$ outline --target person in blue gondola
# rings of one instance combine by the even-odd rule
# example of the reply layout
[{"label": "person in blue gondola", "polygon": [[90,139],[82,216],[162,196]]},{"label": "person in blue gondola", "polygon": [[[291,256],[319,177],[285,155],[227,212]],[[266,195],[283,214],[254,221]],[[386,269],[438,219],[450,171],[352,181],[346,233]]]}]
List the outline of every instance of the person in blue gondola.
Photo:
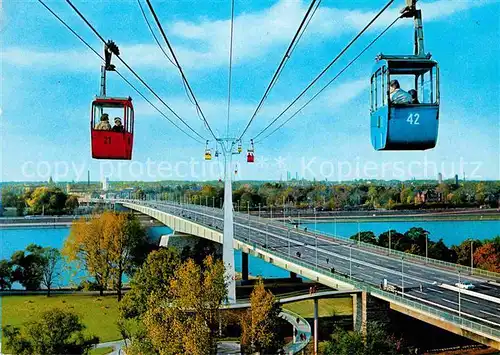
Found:
[{"label": "person in blue gondola", "polygon": [[408,92],[410,95],[412,99],[412,104],[418,104],[420,103],[418,99],[418,94],[416,90],[414,89],[409,90]]},{"label": "person in blue gondola", "polygon": [[120,118],[119,117],[115,117],[114,122],[114,126],[112,127],[112,131],[117,132],[123,132],[124,130],[124,126],[123,126]]},{"label": "person in blue gondola", "polygon": [[391,80],[390,85],[390,97],[391,103],[396,104],[408,104],[412,103],[412,99],[411,95],[407,92],[401,89],[398,80]]}]

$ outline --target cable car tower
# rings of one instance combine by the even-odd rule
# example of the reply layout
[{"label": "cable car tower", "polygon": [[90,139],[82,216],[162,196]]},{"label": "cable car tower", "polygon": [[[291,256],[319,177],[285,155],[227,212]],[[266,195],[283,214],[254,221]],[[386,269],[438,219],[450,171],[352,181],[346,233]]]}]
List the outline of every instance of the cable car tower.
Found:
[{"label": "cable car tower", "polygon": [[370,96],[370,118],[371,140],[373,147],[377,150],[424,150],[434,148],[437,140],[439,119],[439,72],[438,63],[431,59],[431,54],[424,53],[424,40],[421,10],[416,8],[417,0],[406,0],[406,7],[401,10],[401,18],[414,18],[414,55],[389,55],[381,54],[377,56],[375,65],[372,70]]}]

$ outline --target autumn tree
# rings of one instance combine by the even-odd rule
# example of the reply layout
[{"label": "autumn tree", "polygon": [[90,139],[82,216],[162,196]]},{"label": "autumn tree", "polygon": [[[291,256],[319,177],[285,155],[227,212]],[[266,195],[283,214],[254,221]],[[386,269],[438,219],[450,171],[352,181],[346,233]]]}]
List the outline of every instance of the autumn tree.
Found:
[{"label": "autumn tree", "polygon": [[473,249],[472,254],[478,249],[482,246],[482,241],[478,240],[467,239],[458,245],[454,245],[450,248],[456,253],[457,259],[457,263],[461,265],[470,266],[471,264],[471,243]]},{"label": "autumn tree", "polygon": [[490,271],[500,273],[500,237],[496,237],[493,241],[487,241],[479,248],[474,252],[474,264],[478,267],[482,269]]},{"label": "autumn tree", "polygon": [[143,245],[147,244],[146,234],[139,222],[133,215],[121,213],[105,212],[101,215],[93,217],[89,220],[82,219],[72,224],[70,235],[64,244],[63,253],[70,261],[76,261],[81,267],[85,268],[94,279],[102,295],[104,290],[110,286],[114,287],[118,293],[118,299],[121,299],[122,280],[124,273],[132,274],[137,264],[137,259],[140,259],[137,254],[144,251]]},{"label": "autumn tree", "polygon": [[88,354],[92,347],[100,341],[98,337],[85,334],[85,327],[81,322],[78,316],[73,312],[55,308],[44,312],[33,322],[25,324],[22,328],[14,326],[8,325],[3,328],[3,334],[6,340],[5,345],[9,349],[15,354],[21,355],[42,354]]},{"label": "autumn tree", "polygon": [[[226,284],[224,277],[224,267],[222,261],[216,261],[209,255],[205,260],[203,267],[197,264],[191,259],[181,264],[176,270],[170,281],[169,296],[164,297],[153,292],[148,299],[147,309],[142,318],[145,330],[145,335],[142,340],[143,344],[136,344],[132,343],[131,350],[147,347],[162,355],[186,354],[200,355],[216,353],[216,334],[220,317],[220,306],[227,296]],[[136,343],[142,341],[138,339]]]},{"label": "autumn tree", "polygon": [[125,295],[120,305],[120,314],[123,319],[137,318],[141,316],[146,312],[148,299],[149,295],[154,294],[164,298],[169,298],[170,281],[174,273],[180,262],[179,256],[176,250],[171,248],[162,248],[157,251],[151,252],[142,266],[136,272],[130,282],[130,289]]},{"label": "autumn tree", "polygon": [[241,342],[242,347],[245,353],[253,353],[257,352],[265,354],[274,354],[279,352],[283,346],[283,340],[276,331],[278,330],[281,323],[279,316],[281,310],[281,306],[276,300],[273,294],[265,289],[262,280],[259,280],[252,291],[250,298],[251,308],[247,310],[241,319],[241,327],[242,329]]}]

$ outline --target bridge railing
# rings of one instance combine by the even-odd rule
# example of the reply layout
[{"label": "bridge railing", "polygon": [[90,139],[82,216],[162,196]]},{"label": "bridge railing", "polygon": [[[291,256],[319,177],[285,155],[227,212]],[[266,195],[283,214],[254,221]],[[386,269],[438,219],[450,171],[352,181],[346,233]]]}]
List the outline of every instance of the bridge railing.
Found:
[{"label": "bridge railing", "polygon": [[263,246],[257,245],[254,242],[252,247],[266,250],[267,253],[301,266],[317,272],[326,276],[335,278],[341,281],[347,282],[359,289],[375,295],[379,295],[394,302],[413,308],[454,324],[461,327],[480,332],[487,335],[500,339],[500,329],[487,326],[481,324],[453,314],[435,307],[429,306],[416,301],[411,300],[400,295],[392,293],[356,280],[346,275],[345,276],[333,274],[329,271],[306,262],[294,257],[268,249]]},{"label": "bridge railing", "polygon": [[500,274],[498,273],[477,268],[473,268],[466,266],[431,258],[427,258],[423,256],[402,252],[394,249],[389,250],[388,248],[383,247],[364,242],[359,242],[348,237],[336,235],[318,230],[313,230],[313,233],[320,235],[325,235],[339,240],[348,241],[352,243],[355,243],[365,248],[375,250],[384,254],[396,256],[402,258],[403,256],[406,260],[411,259],[419,261],[420,263],[434,265],[447,269],[472,275],[477,275],[495,280],[500,280]]},{"label": "bridge railing", "polygon": [[[495,280],[500,280],[500,273],[493,272],[477,268],[471,268],[470,266],[466,266],[431,258],[427,258],[424,256],[416,255],[399,251],[394,249],[390,249],[365,242],[360,242],[353,240],[346,236],[336,235],[315,229],[308,231],[315,234],[327,236],[339,240],[345,241],[351,244],[356,244],[366,249],[376,251],[381,254],[391,255],[408,260],[414,260],[420,263],[438,266],[441,268],[466,274],[475,275]],[[203,211],[208,208],[212,211],[212,207],[207,206],[189,205],[186,205],[194,209]],[[282,223],[272,220],[268,222],[277,227],[283,227]],[[239,212],[235,212],[241,217],[246,217],[246,214]],[[255,216],[250,216],[251,219],[255,221],[260,218]],[[221,210],[217,208],[213,209],[220,212]]]}]

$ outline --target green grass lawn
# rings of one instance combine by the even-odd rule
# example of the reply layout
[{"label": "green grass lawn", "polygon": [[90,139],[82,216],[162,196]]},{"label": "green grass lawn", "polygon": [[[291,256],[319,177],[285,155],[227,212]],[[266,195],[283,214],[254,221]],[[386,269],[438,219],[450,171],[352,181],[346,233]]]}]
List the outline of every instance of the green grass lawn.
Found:
[{"label": "green grass lawn", "polygon": [[[319,309],[318,311],[319,317],[328,317],[334,315],[352,315],[352,298],[348,298],[319,299],[318,303]],[[300,301],[283,305],[283,308],[287,309],[296,313],[300,315],[305,318],[314,318],[314,305],[313,300],[303,300],[305,301]]]},{"label": "green grass lawn", "polygon": [[94,349],[90,351],[90,355],[105,355],[110,353],[114,350],[113,349],[112,347],[103,347],[105,348],[100,348]]},{"label": "green grass lawn", "polygon": [[1,298],[2,306],[2,326],[11,325],[19,326],[26,322],[36,320],[43,311],[53,308],[59,308],[72,311],[78,314],[87,328],[86,333],[96,335],[100,338],[100,342],[107,342],[121,339],[116,323],[118,316],[118,304],[116,296],[105,296],[101,297],[92,295],[56,295],[49,297],[41,295],[19,296],[15,295],[9,296],[4,296]]}]

